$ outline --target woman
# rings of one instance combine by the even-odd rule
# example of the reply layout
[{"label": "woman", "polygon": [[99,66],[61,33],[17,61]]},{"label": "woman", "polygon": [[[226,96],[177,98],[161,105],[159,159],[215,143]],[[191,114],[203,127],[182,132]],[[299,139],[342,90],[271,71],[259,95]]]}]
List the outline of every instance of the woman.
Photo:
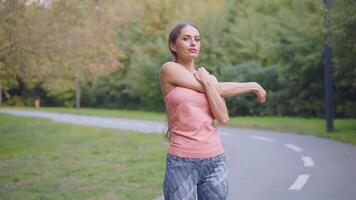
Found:
[{"label": "woman", "polygon": [[254,92],[261,103],[265,102],[266,96],[265,90],[258,84],[254,82],[241,83],[229,82],[220,82],[203,67],[196,69],[194,65],[194,60],[198,57],[200,49],[200,33],[197,27],[191,24],[183,23],[175,26],[170,33],[168,44],[171,52],[175,58],[175,62],[168,62],[163,65],[160,72],[160,80],[162,92],[168,115],[169,146],[166,163],[166,172],[164,182],[164,196],[166,200],[196,199],[195,198],[206,200],[215,199],[220,200],[228,198],[228,187],[226,159],[221,141],[213,121],[215,119],[221,124],[226,124],[229,120],[228,111],[223,97],[235,96],[248,92]]}]

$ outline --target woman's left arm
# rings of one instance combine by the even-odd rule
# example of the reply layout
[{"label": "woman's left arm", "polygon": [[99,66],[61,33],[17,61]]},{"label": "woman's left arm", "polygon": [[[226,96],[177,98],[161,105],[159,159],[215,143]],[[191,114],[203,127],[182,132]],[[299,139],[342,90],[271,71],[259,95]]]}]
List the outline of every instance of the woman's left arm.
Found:
[{"label": "woman's left arm", "polygon": [[210,75],[203,67],[198,69],[198,70],[194,75],[198,81],[200,81],[203,86],[211,109],[213,114],[220,124],[225,124],[229,121],[229,117],[227,107],[224,99],[219,93],[217,89],[216,84],[218,83],[215,77]]},{"label": "woman's left arm", "polygon": [[219,82],[216,84],[216,88],[219,93],[222,97],[226,97],[237,96],[247,93],[251,92],[255,93],[260,103],[264,103],[266,101],[266,97],[267,93],[266,92],[262,87],[262,86],[255,82],[242,82],[244,83],[236,82]]}]

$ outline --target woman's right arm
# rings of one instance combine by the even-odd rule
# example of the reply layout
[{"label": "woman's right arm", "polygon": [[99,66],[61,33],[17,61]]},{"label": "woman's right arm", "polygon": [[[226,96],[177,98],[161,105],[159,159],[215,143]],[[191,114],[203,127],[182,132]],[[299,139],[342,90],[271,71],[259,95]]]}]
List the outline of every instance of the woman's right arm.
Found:
[{"label": "woman's right arm", "polygon": [[[160,77],[161,81],[167,82],[173,85],[183,87],[197,91],[202,93],[206,93],[205,89],[201,83],[190,73],[179,64],[172,62],[166,62],[162,67],[160,73]],[[222,97],[226,97],[237,96],[245,93],[252,92],[256,94],[258,99],[261,103],[265,102],[266,98],[266,92],[258,83],[252,82],[238,83],[240,82],[219,82],[215,85],[218,92]]]},{"label": "woman's right arm", "polygon": [[192,73],[190,73],[182,66],[176,63],[172,62],[166,62],[162,67],[160,71],[160,75],[161,81],[167,82],[173,85],[182,87],[194,90],[205,94],[205,90],[201,83],[194,77]]}]

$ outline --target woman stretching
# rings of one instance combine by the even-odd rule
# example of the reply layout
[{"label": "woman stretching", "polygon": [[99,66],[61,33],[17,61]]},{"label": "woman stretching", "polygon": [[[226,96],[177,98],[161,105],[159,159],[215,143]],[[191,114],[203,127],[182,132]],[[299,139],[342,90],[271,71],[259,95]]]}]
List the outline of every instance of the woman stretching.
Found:
[{"label": "woman stretching", "polygon": [[266,96],[266,92],[258,83],[254,82],[239,83],[235,82],[220,82],[203,67],[197,69],[194,65],[194,60],[198,57],[200,49],[200,33],[198,28],[191,24],[183,23],[175,26],[170,33],[168,43],[169,49],[175,58],[175,62],[168,62],[163,65],[160,72],[160,82],[163,96],[168,116],[168,129],[169,147],[166,162],[166,171],[164,181],[164,198],[167,200],[189,200],[197,198],[203,200],[224,200],[228,198],[228,173],[224,151],[217,129],[213,121],[215,119],[222,125],[226,124],[229,120],[229,116],[224,97],[236,96],[248,92],[254,92],[261,103],[265,102]]}]

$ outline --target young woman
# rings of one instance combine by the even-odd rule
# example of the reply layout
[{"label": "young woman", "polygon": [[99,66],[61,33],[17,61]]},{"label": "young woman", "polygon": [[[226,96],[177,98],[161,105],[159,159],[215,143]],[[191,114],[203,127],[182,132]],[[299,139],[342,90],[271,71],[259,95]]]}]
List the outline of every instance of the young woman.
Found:
[{"label": "young woman", "polygon": [[266,96],[265,90],[256,82],[239,83],[233,82],[220,82],[203,67],[197,69],[194,65],[194,59],[198,57],[200,49],[200,33],[197,27],[188,23],[183,23],[175,26],[169,35],[168,45],[171,52],[175,58],[175,62],[168,62],[163,65],[160,72],[160,80],[162,92],[168,115],[168,121],[169,147],[166,162],[166,171],[164,181],[164,196],[166,200],[198,199],[207,200],[220,200],[228,198],[228,185],[226,159],[223,147],[214,122],[214,118],[221,124],[226,124],[229,120],[228,111],[223,97],[235,96],[248,92],[254,92],[261,103],[265,102]]}]

